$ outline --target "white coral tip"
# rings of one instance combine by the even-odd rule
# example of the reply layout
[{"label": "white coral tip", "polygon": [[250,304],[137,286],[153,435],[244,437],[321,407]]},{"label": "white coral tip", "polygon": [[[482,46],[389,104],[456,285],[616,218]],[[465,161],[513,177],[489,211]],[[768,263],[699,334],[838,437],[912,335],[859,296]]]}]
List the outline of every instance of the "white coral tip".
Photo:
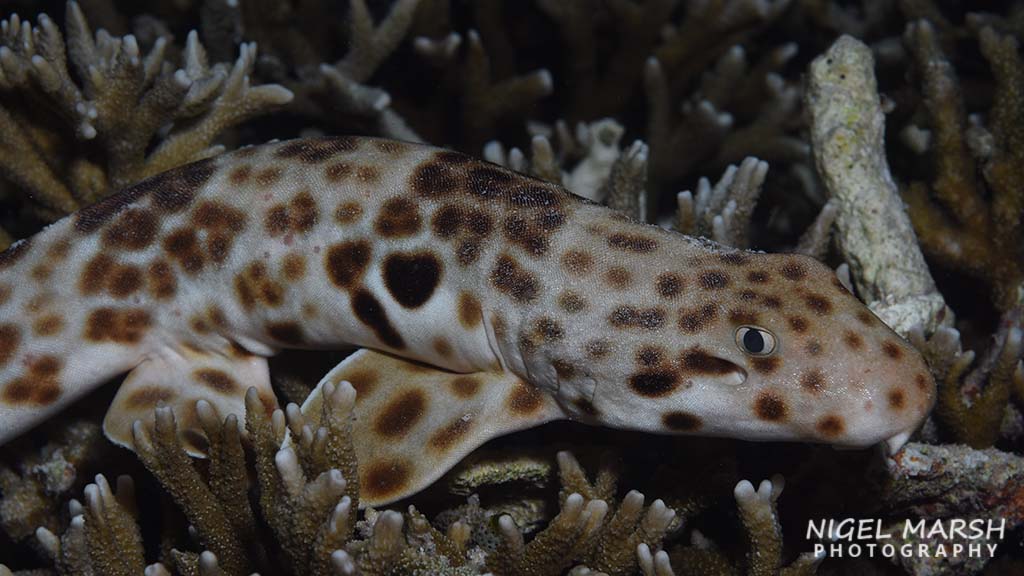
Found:
[{"label": "white coral tip", "polygon": [[329,523],[330,530],[333,534],[346,523],[351,512],[352,499],[348,496],[344,496],[335,507],[332,512]]},{"label": "white coral tip", "polygon": [[332,568],[336,576],[352,576],[356,574],[356,566],[351,556],[345,550],[336,550],[331,553],[330,559]]},{"label": "white coral tip", "polygon": [[219,567],[217,558],[215,554],[207,550],[203,552],[199,555],[198,566],[201,573],[211,573],[217,570]]},{"label": "white coral tip", "polygon": [[171,572],[161,563],[154,563],[154,564],[144,567],[144,576],[171,576]]},{"label": "white coral tip", "polygon": [[553,89],[553,77],[550,71],[546,69],[541,69],[535,73],[536,77],[539,81],[541,87],[545,94],[550,94]]},{"label": "white coral tip", "polygon": [[654,559],[654,572],[656,576],[676,576],[672,569],[669,557],[667,552],[663,550],[656,553]]},{"label": "white coral tip", "polygon": [[747,480],[742,480],[734,487],[734,495],[737,500],[748,500],[753,497],[755,491],[752,483]]},{"label": "white coral tip", "polygon": [[270,84],[268,85],[263,85],[258,88],[260,92],[271,104],[282,105],[289,103],[294,99],[294,93],[283,86],[276,84]]},{"label": "white coral tip", "polygon": [[584,503],[584,499],[582,495],[578,493],[573,493],[567,497],[563,508],[563,512],[575,513],[582,509]]},{"label": "white coral tip", "polygon": [[44,527],[38,527],[35,532],[36,538],[41,546],[51,558],[57,558],[60,552],[60,538],[50,530]]},{"label": "white coral tip", "polygon": [[180,89],[186,89],[191,86],[193,82],[184,69],[177,69],[173,75],[173,79]]}]

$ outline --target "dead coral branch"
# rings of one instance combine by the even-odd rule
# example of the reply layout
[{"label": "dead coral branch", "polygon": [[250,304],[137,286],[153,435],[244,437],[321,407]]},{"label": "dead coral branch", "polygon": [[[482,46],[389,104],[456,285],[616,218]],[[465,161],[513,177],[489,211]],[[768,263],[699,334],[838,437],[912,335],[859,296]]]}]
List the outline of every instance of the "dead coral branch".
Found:
[{"label": "dead coral branch", "polygon": [[810,119],[814,154],[818,170],[832,198],[838,202],[837,226],[840,249],[852,272],[858,291],[876,313],[898,333],[905,335],[916,325],[922,325],[929,332],[952,320],[942,296],[937,290],[917,243],[916,238],[889,170],[884,148],[884,121],[874,75],[874,62],[869,48],[853,37],[843,36],[812,62],[805,99]]}]

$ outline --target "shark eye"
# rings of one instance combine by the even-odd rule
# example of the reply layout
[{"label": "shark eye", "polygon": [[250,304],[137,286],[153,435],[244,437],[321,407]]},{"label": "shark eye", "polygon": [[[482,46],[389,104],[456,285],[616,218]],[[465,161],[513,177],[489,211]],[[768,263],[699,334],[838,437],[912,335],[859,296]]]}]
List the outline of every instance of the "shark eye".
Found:
[{"label": "shark eye", "polygon": [[737,344],[741,350],[748,354],[756,356],[766,356],[771,354],[774,350],[776,346],[776,340],[774,335],[766,330],[757,327],[747,326],[742,326],[736,330],[736,340]]}]

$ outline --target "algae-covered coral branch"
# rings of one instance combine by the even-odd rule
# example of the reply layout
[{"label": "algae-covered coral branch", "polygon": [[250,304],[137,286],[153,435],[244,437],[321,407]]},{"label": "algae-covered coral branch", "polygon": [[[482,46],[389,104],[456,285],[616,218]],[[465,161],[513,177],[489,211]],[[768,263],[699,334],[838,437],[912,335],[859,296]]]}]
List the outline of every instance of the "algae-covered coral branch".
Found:
[{"label": "algae-covered coral branch", "polygon": [[[995,449],[975,450],[959,445],[936,446],[912,443],[887,461],[889,475],[886,483],[884,500],[887,508],[912,521],[923,519],[994,519],[997,525],[1004,521],[1004,539],[994,538],[999,534],[987,533],[970,541],[978,544],[995,541],[1005,543],[1005,537],[1024,523],[1024,510],[1021,506],[1024,490],[1024,462],[1019,455],[999,451]],[[910,573],[957,574],[973,574],[981,571],[988,559],[983,555],[953,557],[948,559],[932,554],[901,557],[900,562]],[[960,536],[947,540],[913,532],[903,535],[902,529],[892,529],[900,540],[934,549],[938,545],[948,546],[956,542],[963,542]]]},{"label": "algae-covered coral branch", "polygon": [[858,290],[877,314],[899,333],[906,334],[917,324],[930,332],[950,319],[943,297],[938,291],[918,246],[888,167],[883,144],[884,119],[875,82],[873,57],[866,45],[845,35],[812,63],[806,97],[817,167],[830,193],[839,202],[837,223],[841,251],[852,272]]}]

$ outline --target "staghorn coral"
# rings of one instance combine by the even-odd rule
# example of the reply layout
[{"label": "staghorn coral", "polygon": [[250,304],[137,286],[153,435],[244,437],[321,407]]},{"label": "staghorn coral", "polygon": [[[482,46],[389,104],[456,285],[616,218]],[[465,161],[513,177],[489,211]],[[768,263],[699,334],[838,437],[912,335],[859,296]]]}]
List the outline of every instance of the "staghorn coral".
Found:
[{"label": "staghorn coral", "polygon": [[355,0],[349,3],[349,49],[345,57],[331,65],[321,64],[318,69],[322,82],[304,83],[295,88],[303,92],[327,89],[326,108],[311,113],[327,116],[337,113],[356,116],[368,120],[374,133],[402,140],[421,141],[420,137],[391,106],[391,97],[386,91],[366,84],[380,65],[397,47],[404,38],[418,6],[419,0],[402,0],[393,4],[385,18],[375,26],[369,9],[364,0]]},{"label": "staghorn coral", "polygon": [[467,34],[466,53],[459,74],[462,78],[459,91],[463,139],[471,148],[482,143],[482,135],[491,133],[499,119],[518,109],[526,108],[550,94],[553,88],[553,80],[550,72],[545,69],[526,75],[502,78],[495,75],[479,34],[472,30]]},{"label": "staghorn coral", "polygon": [[658,547],[664,537],[681,526],[676,513],[660,499],[653,502],[644,510],[645,495],[632,489],[616,504],[614,497],[616,489],[616,473],[610,461],[603,462],[593,483],[588,480],[585,473],[571,453],[561,451],[557,456],[562,486],[562,495],[568,500],[566,493],[579,494],[590,500],[611,503],[611,508],[607,513],[608,521],[596,534],[588,549],[584,548],[580,560],[589,568],[611,575],[626,575],[635,572],[638,560],[636,554],[638,546]]},{"label": "staghorn coral", "polygon": [[677,212],[675,228],[684,234],[708,237],[717,242],[739,248],[750,247],[747,238],[753,212],[761,192],[761,188],[768,171],[768,164],[755,158],[746,158],[739,167],[730,164],[713,187],[707,178],[700,178],[695,195],[692,191],[679,192],[677,196]]},{"label": "staghorn coral", "polygon": [[779,17],[789,4],[788,0],[705,0],[689,4],[686,19],[679,24],[673,23],[663,32],[664,42],[656,48],[655,55],[665,68],[672,73],[675,83],[682,84],[686,82],[723,52],[737,45]]},{"label": "staghorn coral", "polygon": [[938,382],[939,390],[934,416],[944,427],[954,441],[978,448],[991,447],[999,438],[1003,417],[1012,394],[1016,393],[1019,399],[1024,386],[1024,343],[1022,339],[1022,317],[1020,311],[1014,311],[1006,315],[990,346],[973,370],[975,351],[962,351],[958,331],[947,330],[925,342],[920,333],[914,334],[912,340],[926,355]]},{"label": "staghorn coral", "polygon": [[[567,123],[561,120],[550,126],[535,123],[528,127],[533,134],[529,157],[516,147],[508,149],[498,141],[490,141],[483,147],[483,157],[490,161],[564,186],[575,194],[597,202],[602,202],[637,219],[643,219],[643,205],[646,200],[648,152],[648,146],[638,139],[624,151],[620,148],[620,141],[624,133],[624,127],[613,119],[607,118],[588,123],[578,123],[574,132],[570,134]],[[552,136],[557,140],[557,146],[551,143]]]},{"label": "staghorn coral", "polygon": [[[675,229],[687,235],[707,237],[723,245],[745,249],[750,248],[749,234],[752,228],[754,211],[761,194],[763,184],[768,172],[768,163],[748,156],[739,166],[729,165],[714,185],[706,178],[702,177],[697,184],[696,193],[689,190],[679,192],[676,197]],[[831,237],[831,230],[837,215],[836,202],[830,201],[824,204],[813,222],[800,238],[794,251],[823,259],[827,254]]]},{"label": "staghorn coral", "polygon": [[544,67],[527,73],[519,73],[512,64],[513,48],[502,24],[503,4],[500,0],[471,3],[472,26],[465,30],[456,30],[449,15],[452,8],[451,0],[427,1],[417,13],[419,35],[413,39],[414,52],[420,57],[417,66],[424,62],[428,65],[428,73],[435,88],[428,94],[404,94],[395,106],[421,134],[427,134],[430,141],[459,142],[464,149],[475,150],[494,137],[500,124],[512,117],[522,115],[553,91],[552,73]]},{"label": "staghorn coral", "polygon": [[752,576],[770,575],[778,573],[784,576],[815,574],[818,563],[823,559],[812,554],[802,554],[791,564],[784,567],[782,563],[782,534],[777,514],[777,501],[783,490],[784,484],[782,476],[776,476],[769,480],[762,481],[756,490],[749,481],[741,481],[736,487],[734,493],[742,522],[748,540],[747,573]]},{"label": "staghorn coral", "polygon": [[[622,102],[630,97],[639,81],[643,63],[657,43],[659,31],[669,20],[678,0],[656,0],[636,4],[627,0],[562,2],[557,0],[536,0],[537,6],[550,18],[558,24],[565,50],[565,67],[569,75],[570,90],[566,91],[567,100],[566,109],[570,111],[570,121],[589,120],[615,113]],[[600,66],[597,61],[599,42],[598,25],[603,19],[611,29],[615,42],[615,50]],[[693,9],[693,13],[715,10],[711,5]],[[600,33],[600,43],[607,43],[607,37]]]},{"label": "staghorn coral", "polygon": [[637,140],[626,149],[616,162],[612,164],[611,170],[600,195],[607,198],[607,203],[610,208],[617,210],[637,220],[644,221],[646,217],[647,187],[649,148],[644,142]]},{"label": "staghorn coral", "polygon": [[601,526],[607,513],[607,504],[601,500],[585,500],[582,495],[573,493],[567,497],[560,512],[552,521],[548,529],[540,533],[527,546],[521,533],[510,516],[505,515],[498,518],[498,527],[501,537],[497,550],[489,557],[488,569],[497,575],[508,576],[521,574],[535,576],[559,574],[571,565],[573,559],[592,539]]},{"label": "staghorn coral", "polygon": [[[449,525],[448,532],[461,523],[471,534],[470,540],[487,550],[486,567],[495,574],[509,574],[559,575],[572,565],[571,574],[591,574],[628,575],[637,571],[636,549],[639,544],[657,547],[668,534],[677,529],[679,523],[675,513],[658,499],[645,509],[643,494],[634,490],[627,493],[621,500],[616,499],[618,471],[617,463],[605,456],[601,458],[596,478],[592,482],[574,456],[570,452],[562,451],[555,455],[559,470],[561,511],[527,543],[524,538],[522,524],[504,511],[501,505],[482,509],[477,498],[470,498],[469,505],[439,516],[436,522]],[[493,480],[501,485],[507,480],[501,478]],[[497,525],[497,534],[491,531]]]},{"label": "staghorn coral", "polygon": [[[544,69],[518,76],[504,64],[508,58],[499,54],[493,67],[490,54],[508,45],[498,37],[502,34],[495,1],[474,5],[475,23],[487,32],[487,47],[476,29],[458,32],[451,29],[449,0],[436,1],[402,0],[391,3],[386,14],[375,24],[371,6],[363,0],[348,2],[347,12],[341,20],[327,15],[312,23],[305,21],[305,10],[287,3],[265,3],[277,27],[267,27],[259,9],[242,11],[242,23],[257,38],[271,37],[265,42],[276,56],[266,66],[274,79],[289,87],[298,95],[292,110],[327,126],[360,131],[412,141],[423,141],[426,134],[433,141],[455,141],[474,149],[492,136],[497,123],[508,115],[525,110],[552,91],[551,73]],[[369,83],[405,40],[411,27],[419,31],[411,43],[420,60],[416,66],[426,63],[427,73],[437,76],[436,88],[429,93],[399,94]],[[332,35],[347,39],[347,54],[332,64],[315,62],[317,50],[327,53]],[[455,110],[457,128],[452,132],[445,123]],[[340,20],[348,25],[333,31],[329,22]],[[307,28],[317,31],[312,37],[306,37]]]},{"label": "staghorn coral", "polygon": [[[246,398],[248,409],[246,426],[250,438],[259,494],[253,501],[248,497],[250,481],[239,421],[232,414],[221,422],[210,404],[200,400],[195,407],[211,454],[205,475],[191,461],[182,446],[170,408],[157,407],[154,430],[148,432],[137,422],[134,431],[139,457],[173,497],[190,522],[194,538],[203,549],[200,553],[174,548],[162,562],[145,568],[147,574],[248,574],[256,569],[303,574],[478,574],[467,562],[465,529],[460,524],[441,535],[412,508],[409,513],[411,527],[404,531],[405,516],[393,511],[369,514],[362,531],[366,538],[357,538],[358,477],[349,435],[355,391],[347,382],[337,386],[325,383],[323,412],[316,428],[307,423],[295,405],[267,416],[253,388]],[[60,574],[94,574],[98,576],[141,573],[145,563],[131,479],[119,478],[116,496],[102,475],[94,483],[85,488],[85,506],[71,501],[69,526],[60,538],[44,527],[35,532]],[[283,557],[270,554],[269,541],[280,547]],[[294,441],[282,448],[287,429],[292,431]]]},{"label": "staghorn coral", "polygon": [[856,5],[844,5],[826,0],[798,0],[801,8],[798,15],[801,25],[827,30],[862,38],[872,36],[882,27],[898,8],[897,3],[882,1],[869,1],[861,2]]},{"label": "staghorn coral", "polygon": [[291,92],[278,85],[251,86],[249,78],[256,56],[256,44],[241,44],[239,57],[231,67],[221,63],[211,66],[196,33],[189,34],[180,68],[168,60],[169,40],[160,36],[145,54],[134,36],[114,37],[102,30],[94,34],[77,2],[68,2],[64,35],[50,18],[41,14],[35,27],[14,15],[3,22],[0,34],[0,173],[26,194],[35,213],[45,221],[55,219],[139,179],[223,150],[212,143],[221,132],[250,118],[264,114],[292,100]]},{"label": "staghorn coral", "polygon": [[568,189],[581,196],[597,202],[606,200],[600,193],[605,192],[604,185],[609,179],[613,166],[621,154],[620,141],[624,133],[624,127],[613,119],[607,118],[588,124],[578,124],[575,136],[576,141],[575,145],[582,157],[573,167],[562,175],[561,182]]},{"label": "staghorn coral", "polygon": [[672,68],[657,58],[648,59],[644,68],[644,82],[647,105],[646,140],[651,149],[650,167],[652,183],[652,196],[647,206],[657,206],[657,192],[672,182],[693,173],[702,165],[723,166],[751,155],[772,162],[798,162],[808,159],[807,143],[790,133],[799,123],[800,90],[786,82],[778,72],[796,53],[795,45],[785,45],[767,52],[760,61],[750,64],[744,50],[738,46],[726,52],[718,59],[714,72],[707,72],[693,94],[683,100],[672,87]]},{"label": "staghorn coral", "polygon": [[[159,479],[182,509],[197,533],[199,541],[218,557],[218,563],[234,573],[250,567],[249,558],[243,544],[243,535],[252,533],[252,526],[244,521],[253,517],[245,501],[239,502],[239,494],[245,494],[244,475],[239,474],[240,468],[244,469],[244,459],[239,460],[238,454],[240,450],[237,418],[229,415],[219,433],[208,437],[211,459],[211,473],[209,483],[205,482],[183,449],[171,408],[161,407],[156,410],[155,426],[151,433],[146,431],[140,421],[132,428],[137,454],[150,471]],[[201,400],[195,407],[205,432],[218,426],[211,405]],[[179,566],[187,563],[180,554],[172,554]]]},{"label": "staghorn coral", "polygon": [[61,538],[45,528],[40,528],[35,534],[60,574],[138,574],[144,570],[142,539],[136,522],[137,516],[134,485],[129,476],[118,477],[116,494],[104,477],[100,474],[93,483],[85,487],[85,505],[73,500],[69,507],[70,525]]},{"label": "staghorn coral", "polygon": [[[832,230],[838,215],[838,203],[830,199],[822,207],[811,226],[801,236],[795,249],[796,253],[805,254],[823,261],[828,251],[832,234]],[[839,266],[843,268],[844,272],[837,271],[841,279],[845,278],[844,285],[852,294],[853,290],[852,284],[849,280],[849,266],[845,262]]]},{"label": "staghorn coral", "polygon": [[171,408],[157,407],[154,428],[148,431],[139,423],[133,428],[139,458],[171,495],[190,523],[191,545],[174,537],[158,563],[146,565],[133,481],[127,476],[118,477],[116,492],[102,475],[85,488],[85,505],[73,500],[69,506],[70,523],[61,536],[43,526],[34,532],[58,574],[163,574],[244,575],[252,572],[343,575],[410,574],[466,576],[487,570],[496,575],[557,575],[573,564],[611,575],[628,575],[637,571],[637,546],[657,547],[677,523],[675,513],[659,500],[644,508],[644,495],[632,490],[615,506],[616,474],[613,462],[604,459],[594,483],[568,451],[557,454],[562,498],[561,511],[527,543],[509,514],[483,511],[472,503],[440,530],[413,507],[403,512],[367,510],[364,520],[358,520],[358,476],[349,434],[356,391],[346,381],[337,386],[325,381],[322,391],[325,401],[317,422],[305,418],[294,404],[267,416],[254,389],[246,396],[248,442],[243,442],[242,428],[233,414],[221,421],[210,403],[200,400],[195,407],[209,454],[208,466],[197,467],[185,453]]},{"label": "staghorn coral", "polygon": [[756,489],[748,480],[742,480],[735,486],[734,495],[741,522],[747,542],[747,556],[742,565],[729,559],[724,553],[697,531],[693,532],[690,546],[678,546],[670,551],[654,551],[646,544],[639,545],[636,551],[643,576],[727,575],[744,574],[751,576],[807,576],[816,574],[818,566],[823,558],[809,553],[800,554],[790,565],[782,566],[782,533],[777,514],[777,501],[782,492],[784,484],[782,477],[777,475],[770,480],[763,480]]},{"label": "staghorn coral", "polygon": [[1024,104],[1020,91],[1024,78],[1024,69],[1018,51],[1018,40],[987,26],[978,31],[978,44],[996,79],[992,105],[985,119],[967,116],[959,83],[932,22],[922,20],[908,25],[904,39],[922,83],[922,98],[930,129],[929,150],[934,158],[935,174],[931,183],[916,180],[910,183],[905,194],[910,214],[924,250],[944,264],[978,277],[989,285],[995,305],[1003,312],[1024,303],[1022,262],[1024,196],[1019,185],[1024,144],[1020,130]]}]

